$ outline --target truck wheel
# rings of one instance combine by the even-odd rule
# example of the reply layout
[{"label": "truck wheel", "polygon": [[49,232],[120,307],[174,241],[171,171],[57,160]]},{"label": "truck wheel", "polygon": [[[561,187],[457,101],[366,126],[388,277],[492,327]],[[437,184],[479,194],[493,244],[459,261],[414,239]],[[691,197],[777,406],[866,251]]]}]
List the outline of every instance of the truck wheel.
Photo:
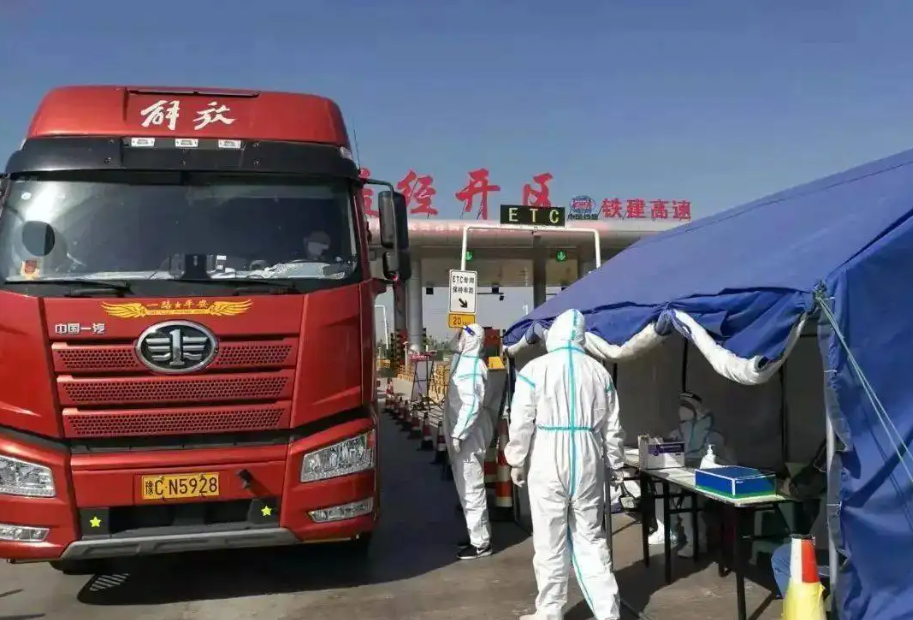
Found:
[{"label": "truck wheel", "polygon": [[93,575],[103,572],[104,568],[104,563],[100,560],[65,560],[61,561],[54,561],[50,562],[51,567],[65,575],[77,575],[82,576]]}]

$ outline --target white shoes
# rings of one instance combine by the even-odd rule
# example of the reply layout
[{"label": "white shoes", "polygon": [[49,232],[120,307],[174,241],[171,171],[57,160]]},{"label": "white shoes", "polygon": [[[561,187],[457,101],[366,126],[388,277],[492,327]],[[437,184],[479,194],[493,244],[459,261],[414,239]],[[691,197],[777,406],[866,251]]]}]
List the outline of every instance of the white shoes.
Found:
[{"label": "white shoes", "polygon": [[[648,536],[648,544],[651,546],[656,546],[665,544],[665,537],[663,529],[659,529]],[[676,535],[672,532],[670,539],[671,545],[674,546],[677,544],[677,539]]]}]

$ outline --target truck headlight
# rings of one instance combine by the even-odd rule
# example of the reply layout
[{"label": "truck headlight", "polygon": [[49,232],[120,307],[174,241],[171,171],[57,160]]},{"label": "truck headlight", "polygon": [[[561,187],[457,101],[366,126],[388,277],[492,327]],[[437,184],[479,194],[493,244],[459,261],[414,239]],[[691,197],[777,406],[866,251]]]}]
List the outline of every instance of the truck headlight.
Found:
[{"label": "truck headlight", "polygon": [[342,476],[375,468],[375,431],[371,431],[357,436],[305,454],[303,458],[300,478],[300,482],[309,482]]},{"label": "truck headlight", "polygon": [[17,542],[43,542],[48,537],[49,529],[36,527],[13,525],[0,523],[0,541]]},{"label": "truck headlight", "polygon": [[31,463],[0,454],[0,494],[30,497],[43,497],[47,498],[55,496],[55,489],[52,472],[48,467]]},{"label": "truck headlight", "polygon": [[372,513],[374,504],[373,498],[368,498],[363,500],[329,508],[313,510],[309,512],[312,519],[318,523],[324,523],[354,518]]}]

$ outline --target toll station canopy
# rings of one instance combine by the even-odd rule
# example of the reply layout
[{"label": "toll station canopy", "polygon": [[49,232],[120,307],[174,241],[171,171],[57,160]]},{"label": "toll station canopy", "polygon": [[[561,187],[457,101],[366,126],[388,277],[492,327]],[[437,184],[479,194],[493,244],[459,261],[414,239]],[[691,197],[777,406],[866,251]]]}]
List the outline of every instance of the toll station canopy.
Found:
[{"label": "toll station canopy", "polygon": [[770,376],[764,370],[782,363],[795,341],[797,325],[817,318],[825,375],[826,410],[844,447],[834,461],[829,490],[840,504],[828,513],[839,551],[846,559],[835,582],[840,618],[907,619],[913,606],[913,581],[909,577],[909,558],[913,556],[913,460],[907,448],[913,431],[913,259],[913,150],[792,188],[639,241],[513,325],[504,336],[506,346],[530,339],[533,325],[546,326],[565,309],[576,308],[584,313],[588,333],[615,351],[647,333],[682,333],[708,356],[714,347],[726,363],[713,364],[718,371],[732,363],[750,361],[755,373],[722,373],[739,382],[756,383]]}]

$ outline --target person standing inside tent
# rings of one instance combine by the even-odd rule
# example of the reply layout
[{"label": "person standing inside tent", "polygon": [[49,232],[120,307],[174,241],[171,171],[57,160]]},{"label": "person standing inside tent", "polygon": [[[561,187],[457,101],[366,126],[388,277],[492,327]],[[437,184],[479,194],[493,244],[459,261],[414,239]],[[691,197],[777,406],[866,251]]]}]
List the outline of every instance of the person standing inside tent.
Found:
[{"label": "person standing inside tent", "polygon": [[618,586],[613,573],[605,533],[602,528],[605,506],[605,473],[607,465],[618,479],[622,475],[624,434],[619,421],[619,402],[610,375],[600,363],[586,355],[584,348],[585,320],[578,310],[568,310],[555,319],[546,337],[547,354],[527,364],[518,375],[511,408],[510,440],[504,451],[515,484],[523,486],[528,478],[534,549],[533,565],[538,588],[535,615],[522,616],[520,620],[560,620],[567,600],[567,583],[572,566],[585,598],[597,620],[616,620],[620,618]]},{"label": "person standing inside tent", "polygon": [[[679,426],[668,434],[668,439],[685,442],[685,464],[694,467],[710,467],[735,462],[731,451],[727,448],[723,435],[717,430],[713,414],[698,395],[688,392],[681,392],[679,400]],[[695,550],[693,535],[693,517],[689,511],[672,516],[671,528],[671,545],[675,547],[683,543],[677,554],[682,557],[693,557]],[[654,512],[657,528],[648,538],[649,545],[663,545],[665,541],[663,506],[662,499],[656,498],[654,508]],[[698,511],[698,543],[702,548],[706,548],[706,524],[702,512]],[[635,481],[625,481],[625,489],[638,499],[641,495],[640,485]],[[685,497],[675,506],[687,509],[691,506],[691,497]],[[670,492],[677,492],[677,487],[670,485]]]},{"label": "person standing inside tent", "polygon": [[458,559],[470,560],[492,555],[491,530],[487,506],[484,472],[484,457],[493,437],[494,427],[492,417],[483,411],[488,375],[488,369],[482,359],[483,328],[476,324],[462,328],[450,345],[454,353],[443,413],[443,426],[458,495],[469,535],[468,539],[459,543]]}]

